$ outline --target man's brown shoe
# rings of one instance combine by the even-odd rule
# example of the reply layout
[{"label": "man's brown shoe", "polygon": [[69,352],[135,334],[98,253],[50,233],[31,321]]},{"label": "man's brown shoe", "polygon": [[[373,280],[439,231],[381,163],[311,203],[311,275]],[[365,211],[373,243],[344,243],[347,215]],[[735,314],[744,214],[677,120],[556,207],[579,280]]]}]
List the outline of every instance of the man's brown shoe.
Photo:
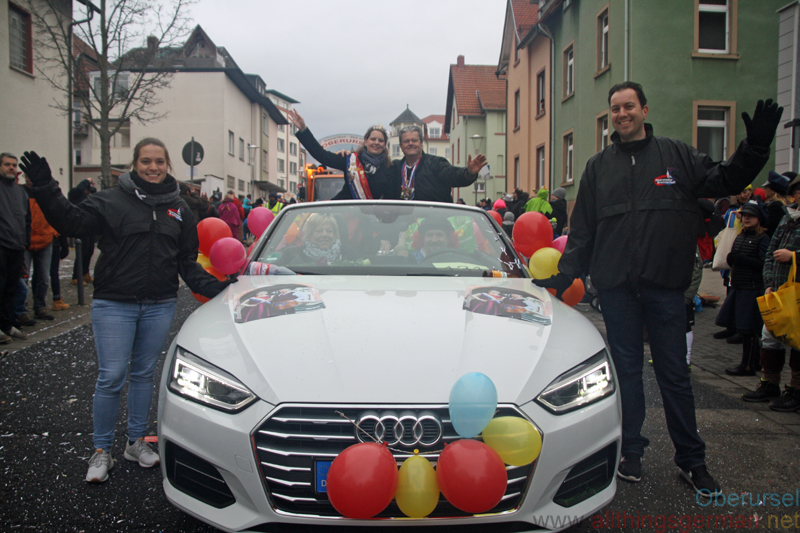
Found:
[{"label": "man's brown shoe", "polygon": [[55,311],[65,310],[69,308],[69,304],[67,304],[61,299],[54,299],[53,302],[52,309]]}]

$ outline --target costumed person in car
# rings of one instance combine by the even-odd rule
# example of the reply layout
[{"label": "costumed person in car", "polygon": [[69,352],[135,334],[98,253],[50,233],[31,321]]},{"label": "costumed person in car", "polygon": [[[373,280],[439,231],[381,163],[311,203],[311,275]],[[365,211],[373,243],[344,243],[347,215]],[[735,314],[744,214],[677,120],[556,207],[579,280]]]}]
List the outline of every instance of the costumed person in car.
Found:
[{"label": "costumed person in car", "polygon": [[364,143],[355,153],[345,156],[327,151],[321,146],[307,127],[303,118],[294,110],[290,110],[287,117],[298,129],[296,137],[312,156],[324,166],[342,170],[345,174],[345,183],[341,191],[334,196],[331,200],[356,199],[401,199],[399,175],[394,171],[388,151],[388,134],[381,126],[373,126],[368,129],[364,137]]},{"label": "costumed person in car", "polygon": [[132,169],[119,177],[119,186],[94,193],[78,205],[73,205],[63,196],[46,160],[33,152],[25,152],[20,166],[32,182],[31,194],[55,230],[67,235],[98,235],[101,253],[96,263],[92,309],[92,324],[99,370],[93,401],[93,441],[95,452],[90,459],[86,482],[104,482],[114,464],[111,454],[119,409],[120,393],[129,375],[127,396],[128,436],[123,457],[148,469],[159,464],[159,457],[144,440],[146,434],[153,391],[153,379],[156,365],[168,335],[176,309],[179,274],[194,292],[212,299],[229,284],[230,280],[219,281],[205,271],[196,261],[199,241],[194,217],[185,202],[179,198],[179,184],[167,172],[171,165],[166,146],[159,139],[145,138],[134,147]]},{"label": "costumed person in car", "polygon": [[763,269],[765,257],[770,240],[764,229],[766,216],[761,206],[753,200],[739,208],[742,222],[742,232],[736,238],[726,260],[731,268],[730,281],[732,286],[716,319],[717,325],[736,330],[743,338],[743,350],[741,364],[724,370],[727,374],[737,376],[753,376],[759,368],[760,348],[759,338],[763,325],[756,298],[764,293]]}]

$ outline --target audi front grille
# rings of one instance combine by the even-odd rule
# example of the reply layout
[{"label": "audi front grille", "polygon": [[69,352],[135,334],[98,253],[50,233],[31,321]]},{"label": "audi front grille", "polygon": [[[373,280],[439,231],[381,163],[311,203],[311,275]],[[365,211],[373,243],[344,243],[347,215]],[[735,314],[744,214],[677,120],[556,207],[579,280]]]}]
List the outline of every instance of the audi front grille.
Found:
[{"label": "audi front grille", "polygon": [[[389,443],[394,456],[400,463],[418,450],[435,464],[438,459],[438,453],[447,443],[460,439],[450,421],[447,405],[419,406],[378,405],[374,406],[332,406],[285,404],[277,408],[262,425],[253,432],[253,440],[256,457],[268,497],[278,513],[299,516],[324,517],[341,517],[329,502],[326,492],[317,492],[315,464],[331,461],[342,451],[353,444],[372,441],[365,433],[378,436]],[[522,502],[535,467],[535,463],[521,467],[507,466],[508,483],[506,492],[499,504],[486,514],[504,513],[517,509]],[[430,517],[455,517],[472,515],[456,509],[440,495],[440,502]],[[500,405],[495,416],[513,416],[525,418],[513,405]],[[404,517],[393,501],[377,518]],[[365,432],[357,431],[355,425],[356,420]]]}]

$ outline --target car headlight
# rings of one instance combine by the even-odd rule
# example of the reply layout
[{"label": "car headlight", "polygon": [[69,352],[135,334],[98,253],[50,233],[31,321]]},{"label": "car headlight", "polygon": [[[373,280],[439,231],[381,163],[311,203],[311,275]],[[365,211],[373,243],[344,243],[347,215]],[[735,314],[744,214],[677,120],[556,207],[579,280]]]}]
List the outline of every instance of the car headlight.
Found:
[{"label": "car headlight", "polygon": [[536,397],[536,402],[555,414],[560,415],[580,408],[600,400],[614,393],[615,389],[614,378],[607,350],[604,349],[589,359],[558,377]]},{"label": "car headlight", "polygon": [[223,411],[234,412],[242,410],[255,400],[256,396],[244,385],[231,375],[224,371],[199,358],[178,345],[172,368],[168,388],[173,392],[189,399]]}]

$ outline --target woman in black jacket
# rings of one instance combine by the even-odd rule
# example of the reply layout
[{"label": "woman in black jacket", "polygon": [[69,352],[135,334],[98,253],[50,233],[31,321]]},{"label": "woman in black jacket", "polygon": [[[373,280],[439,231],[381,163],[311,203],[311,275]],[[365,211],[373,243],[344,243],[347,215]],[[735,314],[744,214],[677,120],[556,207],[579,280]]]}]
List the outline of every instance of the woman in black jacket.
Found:
[{"label": "woman in black jacket", "polygon": [[740,210],[743,230],[736,238],[726,261],[731,267],[731,288],[717,317],[716,324],[730,329],[734,329],[743,336],[743,353],[741,363],[724,371],[728,374],[738,376],[750,376],[755,375],[760,357],[760,348],[759,339],[763,324],[756,298],[764,294],[763,268],[766,254],[770,241],[764,227],[766,216],[761,206],[754,202],[743,205]]},{"label": "woman in black jacket", "polygon": [[179,196],[178,183],[167,172],[171,167],[168,151],[161,140],[146,138],[134,147],[132,170],[119,178],[119,186],[95,193],[78,205],[71,204],[62,194],[45,159],[32,152],[26,152],[20,166],[33,183],[32,193],[51,225],[64,235],[98,235],[100,255],[96,264],[92,310],[92,323],[99,370],[93,402],[93,439],[96,452],[90,459],[86,482],[104,482],[115,463],[110,454],[119,407],[120,394],[129,370],[128,403],[128,440],[123,457],[148,469],[159,464],[159,456],[144,442],[153,390],[153,377],[157,361],[168,335],[176,307],[179,274],[194,292],[210,298],[222,291],[231,281],[220,281],[204,271],[197,261],[198,238],[195,219],[185,202]]},{"label": "woman in black jacket", "polygon": [[321,146],[307,127],[303,118],[294,110],[289,110],[288,119],[298,128],[296,136],[311,155],[324,166],[342,170],[345,175],[345,183],[341,191],[334,196],[331,200],[356,199],[401,199],[400,174],[393,170],[388,150],[388,134],[381,126],[373,126],[368,129],[364,137],[364,144],[354,153],[348,156],[343,156],[326,150]]}]

